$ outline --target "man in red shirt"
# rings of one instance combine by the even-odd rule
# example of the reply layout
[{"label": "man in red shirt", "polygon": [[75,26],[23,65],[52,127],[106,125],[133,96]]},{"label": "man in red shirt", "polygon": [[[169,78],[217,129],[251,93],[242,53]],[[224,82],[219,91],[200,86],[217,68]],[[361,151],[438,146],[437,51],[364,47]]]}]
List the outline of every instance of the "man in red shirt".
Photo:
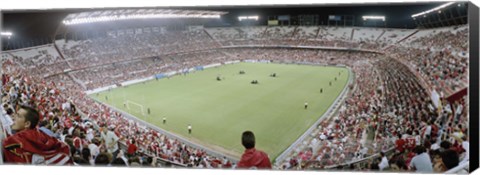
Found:
[{"label": "man in red shirt", "polygon": [[131,139],[131,142],[128,147],[127,154],[128,157],[134,157],[137,150],[136,142],[135,139]]},{"label": "man in red shirt", "polygon": [[406,143],[404,139],[400,138],[402,137],[401,134],[398,134],[398,138],[395,143],[396,147],[396,150],[401,153],[403,153],[403,152],[405,148],[405,143]]},{"label": "man in red shirt", "polygon": [[416,144],[416,142],[415,137],[409,136],[410,137],[406,138],[406,148],[412,150],[415,148]]},{"label": "man in red shirt", "polygon": [[251,169],[272,169],[271,164],[268,156],[265,152],[258,150],[255,149],[255,137],[252,131],[245,131],[242,135],[242,144],[246,149],[243,154],[240,161],[239,161],[237,166],[238,168]]},{"label": "man in red shirt", "polygon": [[33,108],[22,105],[14,115],[14,123],[11,128],[17,132],[15,134],[6,138],[3,143],[3,151],[5,163],[35,164],[36,165],[65,165],[74,163],[70,157],[70,153],[68,145],[52,137],[37,129],[36,127],[39,121],[39,113]]}]

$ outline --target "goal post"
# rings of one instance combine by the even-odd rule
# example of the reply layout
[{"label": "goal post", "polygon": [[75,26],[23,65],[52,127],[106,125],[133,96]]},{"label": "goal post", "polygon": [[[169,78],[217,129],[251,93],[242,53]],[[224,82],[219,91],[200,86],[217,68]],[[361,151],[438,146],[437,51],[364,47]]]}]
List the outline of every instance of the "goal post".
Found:
[{"label": "goal post", "polygon": [[129,110],[131,112],[135,112],[139,113],[144,116],[146,116],[146,114],[144,106],[138,103],[128,100],[127,99],[124,103],[128,111]]}]

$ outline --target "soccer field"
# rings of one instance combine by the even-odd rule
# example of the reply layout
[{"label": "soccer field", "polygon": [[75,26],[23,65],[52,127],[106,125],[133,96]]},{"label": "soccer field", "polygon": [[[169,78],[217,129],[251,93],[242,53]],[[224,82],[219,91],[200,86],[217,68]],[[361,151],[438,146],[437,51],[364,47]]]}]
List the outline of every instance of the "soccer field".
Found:
[{"label": "soccer field", "polygon": [[[91,97],[120,109],[159,127],[217,151],[240,157],[244,150],[241,144],[241,133],[247,130],[254,131],[256,138],[256,148],[263,150],[267,153],[272,161],[276,158],[321,117],[334,101],[347,84],[349,73],[348,69],[335,67],[262,63],[240,63],[207,69],[186,75],[178,75],[170,78],[166,78],[114,89],[96,94],[92,94]],[[146,113],[147,108],[151,108],[151,114],[144,117],[136,105],[130,105],[130,111],[123,106],[126,100],[143,105]],[[192,124],[192,134],[188,134],[187,125]],[[255,85],[251,84],[251,80],[258,80],[259,84]],[[167,124],[162,123],[162,117],[167,117]],[[216,80],[218,75],[224,78],[221,82]],[[304,109],[304,102],[308,102],[308,109]],[[277,77],[269,77],[271,73],[276,73]],[[245,70],[245,74],[239,74],[239,70]],[[323,93],[319,92],[323,87]],[[108,101],[104,97],[108,95]],[[333,83],[329,87],[329,82]]]}]

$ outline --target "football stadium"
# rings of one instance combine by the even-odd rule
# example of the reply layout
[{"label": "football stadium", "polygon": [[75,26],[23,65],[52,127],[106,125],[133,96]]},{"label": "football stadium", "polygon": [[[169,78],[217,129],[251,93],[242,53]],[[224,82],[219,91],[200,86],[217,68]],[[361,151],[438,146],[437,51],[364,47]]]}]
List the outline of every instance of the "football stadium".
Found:
[{"label": "football stadium", "polygon": [[[343,6],[259,6],[237,7],[123,8],[28,11],[19,13],[3,12],[2,43],[2,109],[0,131],[2,164],[33,164],[37,165],[157,167],[239,169],[312,170],[441,173],[465,173],[469,171],[469,115],[470,31],[468,11],[473,5],[467,1],[399,4],[354,4]],[[15,33],[14,29],[41,24],[46,27],[24,35]]]}]

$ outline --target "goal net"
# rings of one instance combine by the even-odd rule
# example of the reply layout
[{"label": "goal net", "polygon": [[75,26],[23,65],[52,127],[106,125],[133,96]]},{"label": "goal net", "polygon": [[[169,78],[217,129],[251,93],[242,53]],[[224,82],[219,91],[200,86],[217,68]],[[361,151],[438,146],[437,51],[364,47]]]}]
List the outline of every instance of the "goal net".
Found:
[{"label": "goal net", "polygon": [[134,113],[138,113],[144,116],[146,115],[146,113],[143,105],[140,104],[132,101],[127,100],[123,103],[125,104],[128,111]]}]

